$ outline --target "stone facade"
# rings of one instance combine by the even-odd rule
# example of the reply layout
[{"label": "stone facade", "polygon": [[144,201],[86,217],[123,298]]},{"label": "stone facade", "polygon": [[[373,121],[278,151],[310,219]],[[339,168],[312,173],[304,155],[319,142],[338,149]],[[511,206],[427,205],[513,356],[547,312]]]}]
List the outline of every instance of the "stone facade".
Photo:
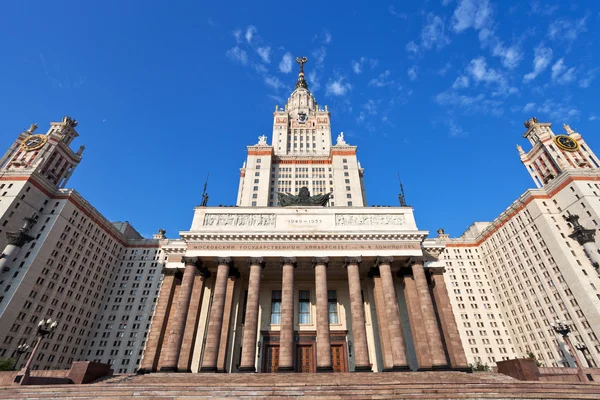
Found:
[{"label": "stone facade", "polygon": [[[139,372],[171,371],[178,370],[196,372],[368,372],[446,369],[463,370],[467,368],[454,318],[448,314],[448,296],[432,285],[435,281],[430,272],[441,267],[437,259],[444,247],[426,239],[429,232],[418,230],[411,207],[366,208],[362,186],[362,170],[356,160],[356,148],[346,144],[342,133],[331,147],[329,110],[318,108],[301,71],[298,83],[285,108],[276,110],[272,146],[261,136],[257,145],[248,147],[248,158],[242,171],[236,208],[198,206],[195,210],[190,230],[180,232],[181,239],[165,241],[161,250],[167,255],[166,276],[182,275],[181,279],[165,280]],[[318,193],[333,191],[333,200],[326,206],[298,206],[276,207],[275,192],[296,193],[303,185]],[[191,261],[207,269],[207,278],[189,287],[196,273]],[[181,344],[186,342],[182,334],[195,330],[191,349]],[[403,279],[414,283],[409,290],[402,290]],[[190,304],[190,293],[205,291]],[[171,336],[170,342],[159,339],[167,333]],[[410,316],[404,311],[410,303]],[[281,183],[289,178],[293,184]]]},{"label": "stone facade", "polygon": [[[160,286],[162,265],[161,233],[154,239],[145,239],[127,222],[110,222],[75,190],[63,188],[82,158],[83,146],[76,153],[69,146],[77,136],[76,121],[66,116],[61,122],[52,122],[46,134],[35,134],[35,125],[20,134],[0,161],[0,282],[0,357],[16,357],[16,348],[26,342],[32,347],[36,341],[36,327],[40,318],[51,318],[59,323],[57,331],[45,339],[32,365],[33,369],[69,368],[74,361],[87,360],[110,363],[117,374],[137,370]],[[20,356],[18,367],[24,365],[30,353]]]},{"label": "stone facade", "polygon": [[600,222],[600,177],[599,160],[580,135],[565,124],[565,135],[556,135],[549,124],[530,119],[524,136],[533,146],[527,153],[518,145],[520,157],[538,188],[528,190],[493,221],[473,223],[459,238],[450,238],[441,230],[436,241],[447,248],[439,258],[445,263],[446,271],[444,275],[462,341],[469,362],[481,362],[493,366],[496,361],[526,357],[531,351],[545,367],[575,366],[575,362],[565,343],[548,325],[557,318],[566,322],[571,327],[573,340],[585,344],[587,352],[578,356],[582,359],[588,358],[592,367],[600,364],[600,278],[598,274],[599,242],[595,232]]}]

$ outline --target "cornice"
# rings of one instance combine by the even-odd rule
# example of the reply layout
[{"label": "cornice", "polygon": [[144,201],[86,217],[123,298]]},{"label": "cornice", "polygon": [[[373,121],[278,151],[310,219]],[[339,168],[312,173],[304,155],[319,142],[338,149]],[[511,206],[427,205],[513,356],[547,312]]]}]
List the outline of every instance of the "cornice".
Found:
[{"label": "cornice", "polygon": [[427,238],[427,232],[416,231],[415,232],[399,233],[373,233],[369,232],[344,234],[345,233],[282,233],[278,234],[262,233],[249,234],[239,233],[208,233],[180,232],[181,238],[186,242],[220,242],[227,241],[238,242],[256,241],[260,242],[295,241],[311,241],[311,240],[324,242],[331,241],[355,241],[359,240],[368,242],[371,241],[402,241],[421,242]]}]

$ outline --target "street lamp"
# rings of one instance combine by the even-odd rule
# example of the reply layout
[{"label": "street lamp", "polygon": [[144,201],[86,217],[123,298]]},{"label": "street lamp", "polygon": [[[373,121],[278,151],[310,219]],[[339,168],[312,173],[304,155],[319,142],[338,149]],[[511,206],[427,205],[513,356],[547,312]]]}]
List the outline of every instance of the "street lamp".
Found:
[{"label": "street lamp", "polygon": [[576,366],[578,370],[582,370],[582,366],[578,356],[574,349],[568,334],[571,332],[571,328],[564,321],[556,320],[555,322],[551,323],[551,325],[554,331],[562,336],[569,349],[573,356]]},{"label": "street lamp", "polygon": [[12,369],[15,370],[16,370],[17,365],[20,358],[22,354],[26,353],[29,349],[31,347],[27,344],[23,343],[24,344],[19,345],[16,351],[17,353],[17,357]]},{"label": "street lamp", "polygon": [[46,320],[41,320],[38,324],[37,330],[37,334],[38,338],[35,346],[23,370],[23,374],[20,375],[22,376],[18,376],[14,379],[20,379],[19,383],[22,385],[27,384],[30,374],[30,367],[36,354],[42,340],[44,338],[52,333],[55,329],[58,323],[49,318]]},{"label": "street lamp", "polygon": [[587,346],[584,343],[578,342],[576,343],[575,344],[575,348],[581,352],[585,359],[589,369],[590,367],[591,369],[592,365],[590,359],[588,359],[586,352],[588,350]]}]

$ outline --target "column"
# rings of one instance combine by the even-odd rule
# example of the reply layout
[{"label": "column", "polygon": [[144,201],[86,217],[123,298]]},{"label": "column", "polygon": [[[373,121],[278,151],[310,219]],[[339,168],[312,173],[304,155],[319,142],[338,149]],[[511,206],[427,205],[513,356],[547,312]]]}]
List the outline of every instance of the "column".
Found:
[{"label": "column", "polygon": [[393,366],[389,371],[403,371],[410,370],[406,357],[405,348],[400,319],[395,288],[391,271],[391,264],[393,261],[393,257],[377,257],[376,264],[379,269],[381,280],[386,312],[390,342],[392,352]]},{"label": "column", "polygon": [[178,295],[176,306],[173,314],[172,329],[168,332],[169,336],[168,344],[164,352],[164,361],[160,371],[163,372],[177,372],[178,360],[184,333],[193,285],[196,271],[202,264],[199,257],[187,257],[183,256],[181,261],[185,266],[183,277]]},{"label": "column", "polygon": [[352,330],[354,342],[355,372],[372,372],[369,359],[364,310],[364,305],[362,295],[359,271],[359,265],[361,261],[361,257],[345,257],[345,263],[348,275],[349,293],[351,309],[351,314]]},{"label": "column", "polygon": [[433,369],[442,369],[448,366],[442,342],[439,328],[432,300],[424,270],[422,258],[415,258],[411,260],[413,276],[418,295],[423,322],[427,334],[426,336],[429,347]]},{"label": "column", "polygon": [[389,337],[385,302],[382,289],[381,280],[378,268],[372,267],[367,275],[373,279],[373,293],[375,305],[377,321],[377,327],[381,354],[382,356],[382,365],[384,371],[390,370],[393,366],[393,359]]},{"label": "column", "polygon": [[328,303],[327,271],[328,257],[313,257],[312,262],[315,271],[316,297],[316,319],[317,341],[317,372],[333,372],[331,354]]},{"label": "column", "polygon": [[440,318],[441,326],[451,367],[456,370],[460,370],[469,371],[468,364],[461,340],[443,275],[444,271],[444,267],[430,267],[429,270],[432,283],[432,289],[438,314]]},{"label": "column", "polygon": [[249,258],[248,263],[250,270],[246,305],[245,324],[243,330],[243,336],[241,360],[239,370],[241,372],[256,372],[255,364],[256,356],[258,328],[259,301],[261,276],[264,265],[263,258]]},{"label": "column", "polygon": [[215,282],[214,292],[209,317],[209,321],[203,358],[201,367],[199,372],[217,372],[217,360],[219,347],[220,343],[224,309],[225,305],[225,298],[231,258],[227,257],[216,258],[217,270],[217,274]]},{"label": "column", "polygon": [[178,371],[183,372],[191,372],[191,362],[197,335],[198,327],[199,323],[202,300],[204,292],[205,281],[211,276],[210,272],[205,268],[200,268],[196,276],[195,276],[185,328],[178,363]]},{"label": "column", "polygon": [[221,332],[221,336],[217,360],[217,372],[227,372],[227,359],[230,348],[229,340],[230,338],[230,327],[232,320],[233,304],[237,283],[237,279],[241,278],[239,271],[236,267],[230,267],[225,298],[225,303],[223,315],[223,320]]},{"label": "column", "polygon": [[427,333],[424,326],[418,295],[414,279],[409,275],[403,276],[404,292],[411,330],[413,342],[416,354],[418,371],[432,370],[432,365],[428,342],[426,337]]},{"label": "column", "polygon": [[141,374],[155,371],[157,367],[160,353],[163,343],[173,298],[175,287],[175,283],[176,275],[181,275],[176,268],[166,268],[162,270],[164,277],[161,287],[160,292],[148,337],[145,350],[139,368],[137,372]]},{"label": "column", "polygon": [[295,257],[285,257],[281,258],[282,272],[282,295],[281,310],[280,333],[279,367],[277,372],[294,372],[294,281],[294,269],[296,266],[296,261]]}]

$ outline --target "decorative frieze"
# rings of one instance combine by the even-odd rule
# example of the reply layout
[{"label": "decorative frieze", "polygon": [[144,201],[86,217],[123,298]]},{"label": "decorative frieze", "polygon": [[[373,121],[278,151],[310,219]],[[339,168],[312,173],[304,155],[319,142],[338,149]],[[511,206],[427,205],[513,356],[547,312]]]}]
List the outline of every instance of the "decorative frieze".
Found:
[{"label": "decorative frieze", "polygon": [[275,214],[239,214],[230,213],[226,214],[206,214],[204,217],[203,226],[209,226],[222,227],[226,226],[237,227],[271,227],[275,226]]},{"label": "decorative frieze", "polygon": [[335,214],[335,225],[340,226],[400,226],[405,224],[405,216],[402,214]]}]

